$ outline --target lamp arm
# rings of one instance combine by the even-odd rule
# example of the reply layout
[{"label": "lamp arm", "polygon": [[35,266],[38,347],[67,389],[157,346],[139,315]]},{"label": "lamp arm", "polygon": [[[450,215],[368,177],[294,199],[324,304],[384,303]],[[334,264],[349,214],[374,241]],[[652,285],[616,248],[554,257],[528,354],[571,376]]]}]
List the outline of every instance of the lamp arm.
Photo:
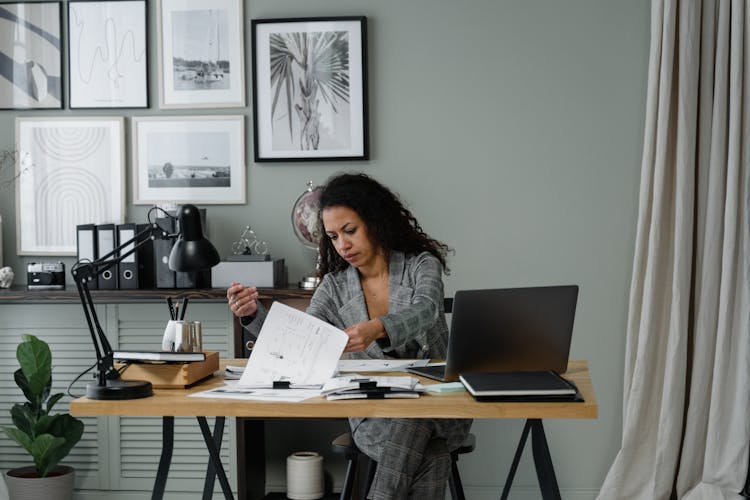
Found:
[{"label": "lamp arm", "polygon": [[[71,271],[76,285],[96,354],[98,375],[97,384],[102,387],[106,386],[106,380],[119,379],[119,374],[114,366],[113,350],[101,326],[89,288],[89,282],[133,253],[146,243],[158,237],[165,239],[175,236],[165,232],[154,223],[127,241],[121,244],[105,255],[93,261],[87,260],[80,260],[73,265]],[[129,245],[134,245],[129,250],[121,254],[119,253]]]}]

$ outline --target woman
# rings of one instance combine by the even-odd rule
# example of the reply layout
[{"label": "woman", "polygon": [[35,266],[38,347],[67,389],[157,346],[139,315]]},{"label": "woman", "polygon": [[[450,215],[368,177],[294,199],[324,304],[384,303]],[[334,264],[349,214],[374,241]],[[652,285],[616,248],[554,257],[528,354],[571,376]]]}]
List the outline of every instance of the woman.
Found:
[{"label": "woman", "polygon": [[[448,330],[444,315],[442,273],[446,268],[447,246],[427,236],[411,213],[389,189],[364,174],[340,174],[330,179],[321,192],[318,223],[324,231],[319,246],[321,283],[314,294],[307,312],[345,331],[349,337],[345,350],[351,358],[445,358]],[[358,447],[378,464],[368,499],[443,498],[450,471],[450,450],[458,448],[468,433],[472,421],[453,419],[401,419],[349,418],[353,436]],[[255,288],[234,284],[227,291],[230,308],[252,334],[257,335],[267,312],[257,301],[258,293]]]}]

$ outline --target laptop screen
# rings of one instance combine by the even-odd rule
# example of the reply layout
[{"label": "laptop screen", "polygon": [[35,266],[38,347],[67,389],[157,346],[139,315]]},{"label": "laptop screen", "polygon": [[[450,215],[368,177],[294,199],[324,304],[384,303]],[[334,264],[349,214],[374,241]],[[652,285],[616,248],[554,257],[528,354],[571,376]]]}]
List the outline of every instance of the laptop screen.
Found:
[{"label": "laptop screen", "polygon": [[572,335],[578,292],[578,285],[457,291],[454,298],[446,367],[446,379],[453,380],[461,372],[522,371],[539,371],[550,370],[560,373],[566,371]]}]

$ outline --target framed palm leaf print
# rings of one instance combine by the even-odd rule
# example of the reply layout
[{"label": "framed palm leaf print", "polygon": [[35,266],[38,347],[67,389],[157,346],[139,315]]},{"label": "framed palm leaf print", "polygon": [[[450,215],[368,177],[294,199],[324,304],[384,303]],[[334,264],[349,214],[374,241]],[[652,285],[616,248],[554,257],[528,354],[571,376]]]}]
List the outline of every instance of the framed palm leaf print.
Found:
[{"label": "framed palm leaf print", "polygon": [[367,95],[366,17],[336,17],[332,18],[261,19],[252,20],[254,132],[254,157],[256,162],[328,160],[363,160],[369,158]]}]

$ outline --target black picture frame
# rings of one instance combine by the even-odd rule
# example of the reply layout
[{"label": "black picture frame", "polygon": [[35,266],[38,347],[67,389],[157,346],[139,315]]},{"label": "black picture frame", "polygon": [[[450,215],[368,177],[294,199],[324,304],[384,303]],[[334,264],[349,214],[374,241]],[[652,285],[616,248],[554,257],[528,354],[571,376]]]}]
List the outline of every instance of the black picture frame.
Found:
[{"label": "black picture frame", "polygon": [[[254,19],[251,23],[253,75],[253,110],[254,158],[256,162],[271,162],[369,160],[367,44],[367,20],[365,16],[273,19]],[[318,75],[325,73],[309,64],[305,70],[296,56],[310,57],[312,48],[319,51],[314,60],[324,62],[327,71],[322,79]]]},{"label": "black picture frame", "polygon": [[12,28],[0,30],[0,64],[0,101],[0,109],[9,110],[64,109],[64,87],[62,53],[62,2],[56,0],[50,2],[17,2],[0,4],[0,21],[11,24]]},{"label": "black picture frame", "polygon": [[69,0],[68,5],[68,62],[69,90],[68,101],[70,109],[135,108],[149,108],[148,31],[148,0]]}]

